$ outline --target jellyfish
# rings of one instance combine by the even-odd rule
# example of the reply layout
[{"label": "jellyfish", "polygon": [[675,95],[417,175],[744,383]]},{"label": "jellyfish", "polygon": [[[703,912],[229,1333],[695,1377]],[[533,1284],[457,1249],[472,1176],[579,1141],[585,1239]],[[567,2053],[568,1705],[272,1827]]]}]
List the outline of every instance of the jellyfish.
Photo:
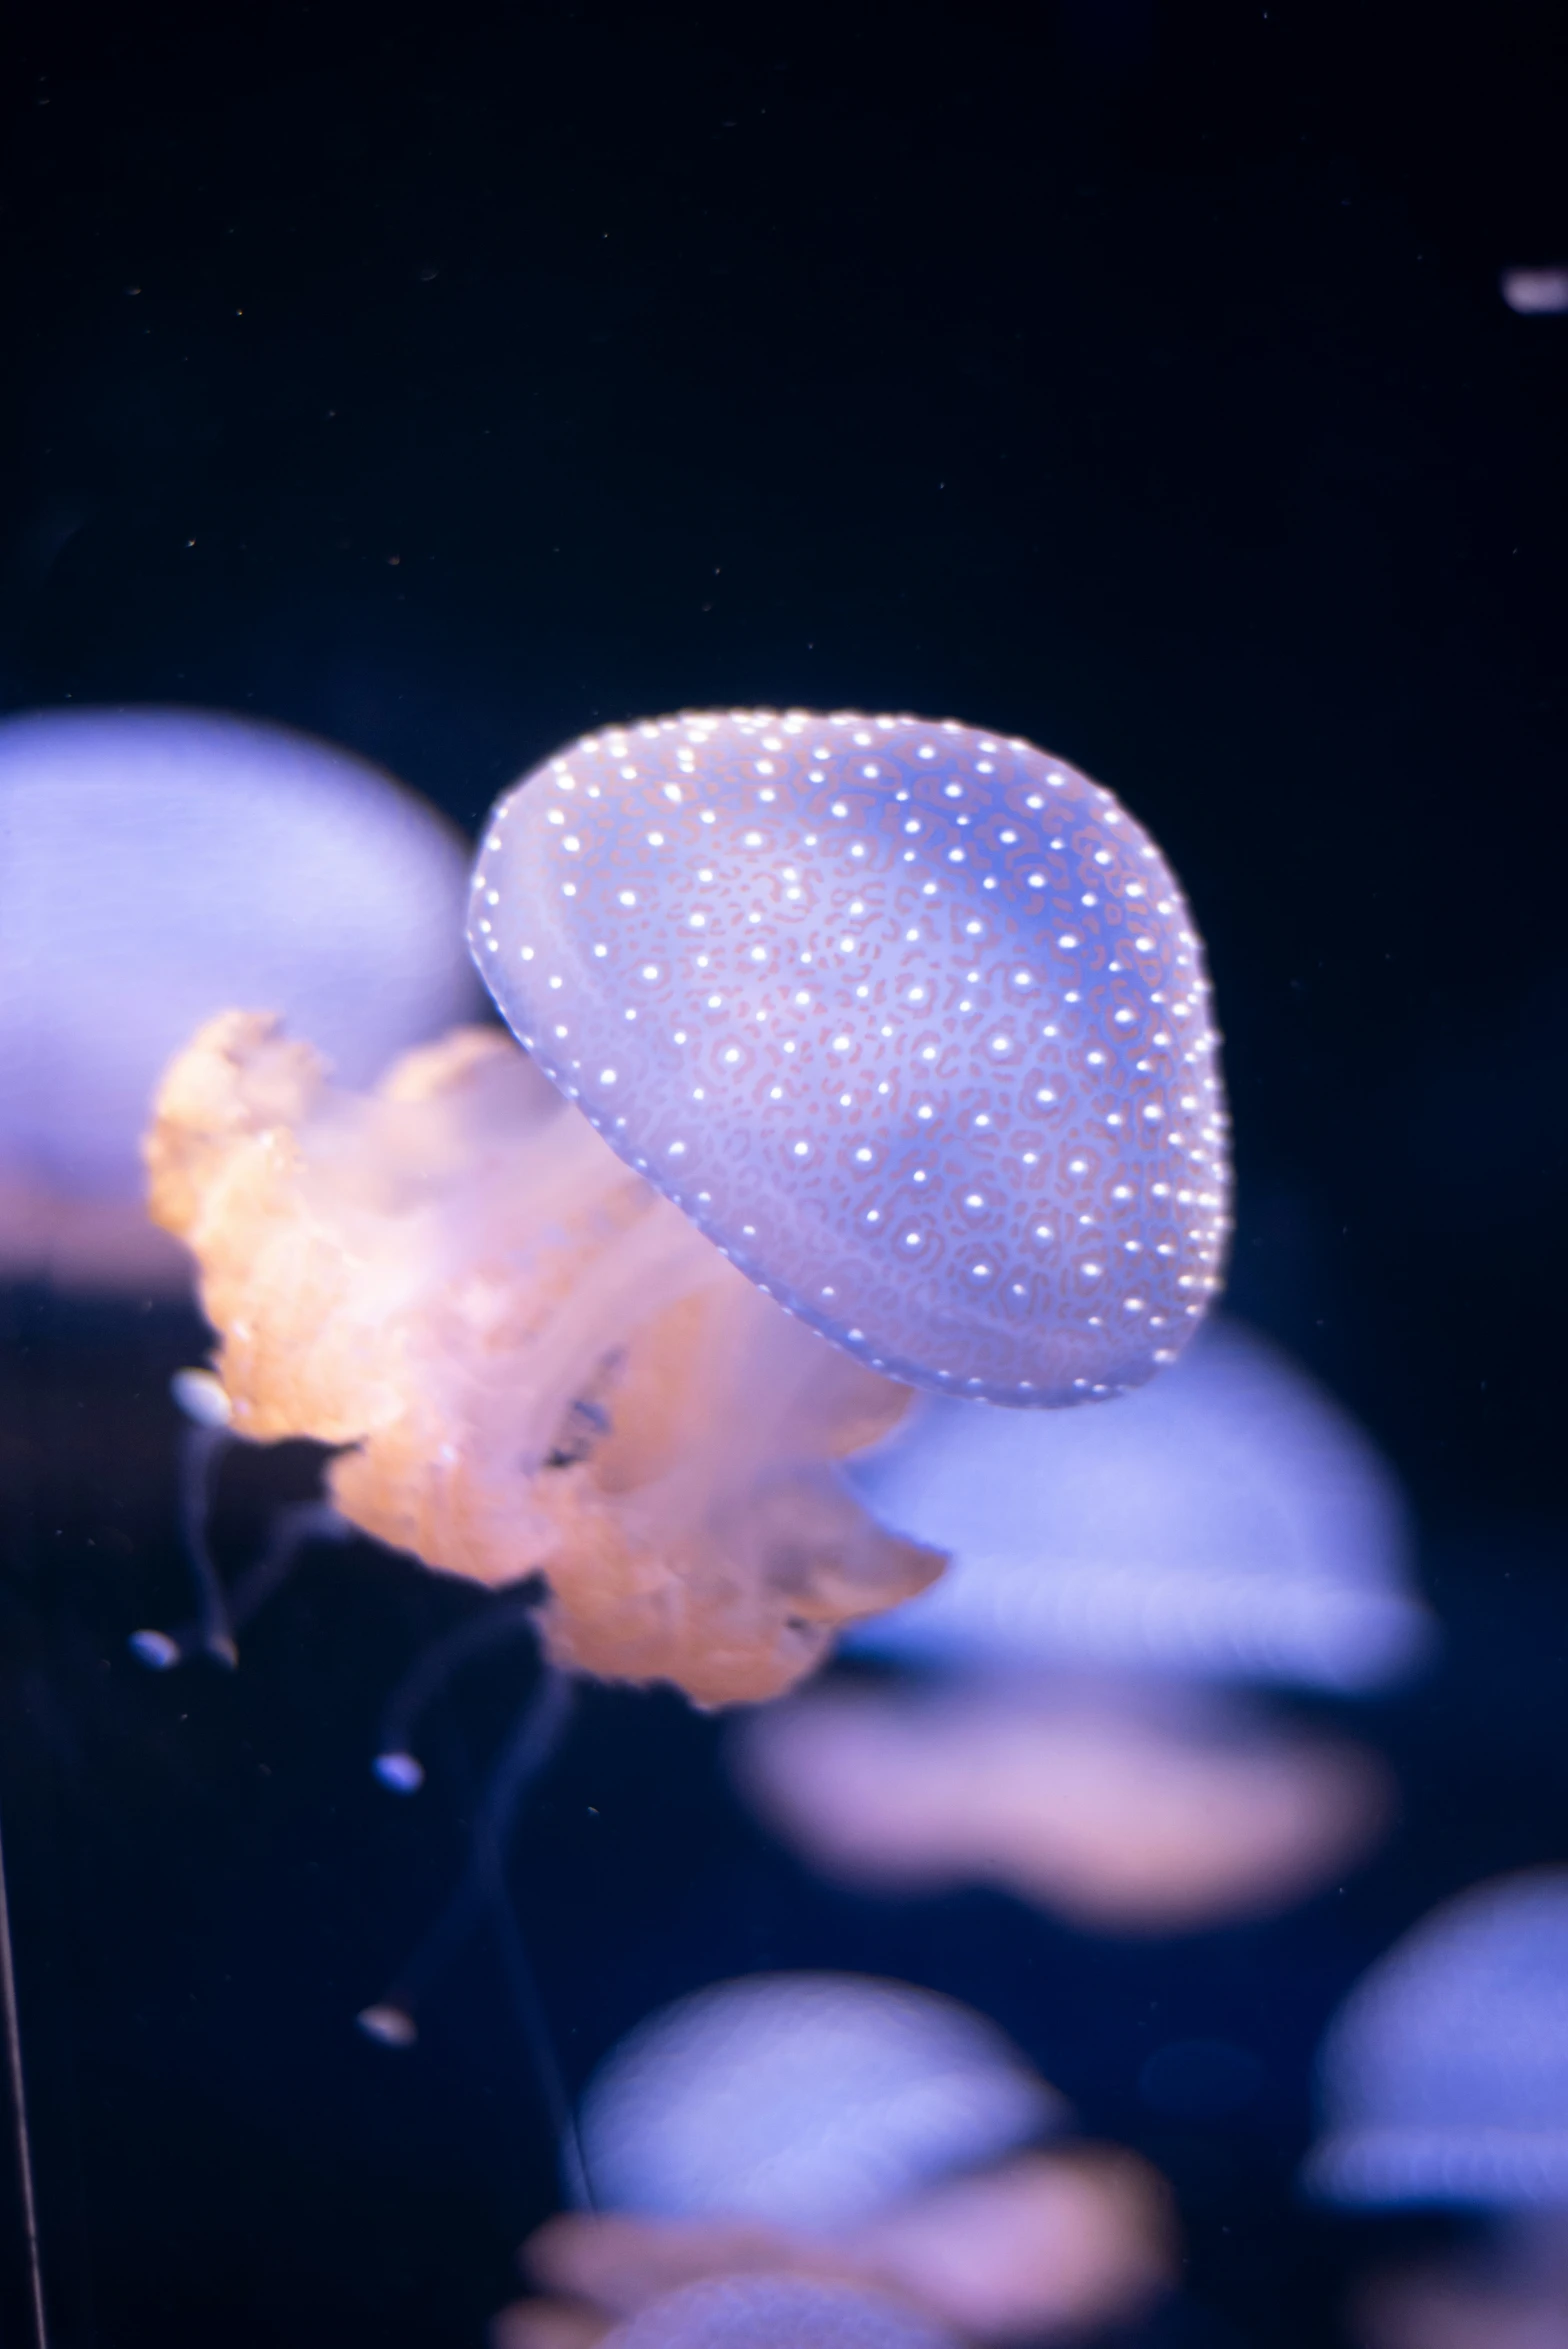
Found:
[{"label": "jellyfish", "polygon": [[47,1278],[66,1287],[140,1295],[186,1291],[190,1258],[146,1217],[138,1145],[161,1069],[203,1019],[236,1001],[259,1003],[301,1024],[332,1056],[347,1083],[366,1082],[394,1054],[471,1015],[477,995],[458,938],[466,856],[460,836],[426,803],[359,758],[282,728],[193,710],[143,709],[36,713],[0,722],[0,1278]]},{"label": "jellyfish", "polygon": [[1041,2146],[1067,2128],[1067,2106],[991,2024],[951,2000],[906,1985],[843,1974],[757,1975],[700,1991],[647,2020],[602,2063],[582,2101],[579,2140],[596,2207],[552,2219],[524,2248],[524,2265],[544,2296],[515,2304],[496,2325],[503,2349],[538,2349],[661,2308],[703,2278],[809,2278],[886,2294],[967,2341],[1005,2341],[1125,2319],[1156,2299],[1170,2278],[1170,2223],[1160,2182],[1134,2157],[1103,2149]]},{"label": "jellyfish", "polygon": [[1568,312],[1568,267],[1559,265],[1543,267],[1513,267],[1502,272],[1499,290],[1507,306],[1518,315],[1554,315]]},{"label": "jellyfish", "polygon": [[[401,1056],[370,1089],[340,1081],[313,1042],[264,1010],[233,1006],[207,1022],[166,1070],[145,1144],[153,1219],[191,1249],[216,1342],[209,1400],[239,1441],[310,1437],[334,1450],[326,1491],[344,1521],[440,1570],[511,1595],[534,1589],[548,1673],[673,1685],[703,1707],[771,1700],[818,1666],[841,1628],[911,1598],[941,1571],[943,1550],[881,1524],[847,1480],[843,1463],[893,1430],[918,1390],[1026,1409],[1108,1401],[1176,1362],[1218,1289],[1228,1224],[1227,1126],[1200,939],[1160,852],[1105,789],[1023,741],[909,718],[747,712],[667,718],[582,738],[522,780],[488,818],[471,886],[469,944],[512,1034],[464,1028]],[[457,1913],[493,1913],[505,1825],[545,1751],[524,1721]],[[394,2044],[412,2035],[408,2000],[389,1994],[361,2018]],[[394,1791],[418,1786],[417,1756],[388,1747],[380,1771]],[[548,1677],[537,1702],[561,1720]]]},{"label": "jellyfish", "polygon": [[894,1681],[825,1688],[745,1727],[736,1743],[739,1774],[764,1815],[820,1865],[854,1880],[910,1890],[987,1880],[1100,1930],[1174,1930],[1282,1906],[1365,1846],[1389,1811],[1389,1788],[1377,1764],[1350,1742],[1282,1729],[1226,1692],[1277,1683],[1352,1695],[1408,1672],[1429,1641],[1428,1617],[1410,1586],[1404,1508],[1396,1483],[1359,1430],[1275,1349],[1233,1321],[1211,1323],[1176,1369],[1111,1412],[1058,1417],[971,1410],[941,1399],[852,1469],[855,1487],[882,1521],[954,1553],[942,1583],[855,1635],[853,1646],[900,1668]]},{"label": "jellyfish", "polygon": [[612,2349],[802,2349],[806,2343],[814,2349],[959,2349],[953,2335],[879,2295],[796,2276],[753,2275],[700,2282],[667,2296],[604,2337]]},{"label": "jellyfish", "polygon": [[811,1667],[840,1623],[912,1593],[939,1569],[939,1554],[879,1529],[837,1473],[838,1456],[889,1427],[907,1392],[783,1313],[612,1152],[503,1032],[468,1029],[401,1058],[369,1095],[334,1086],[317,1054],[264,1015],[228,1014],[207,1025],[166,1076],[148,1146],[153,1214],[187,1241],[203,1268],[203,1308],[221,1335],[215,1374],[231,1430],[254,1442],[304,1435],[340,1449],[326,1476],[331,1500],[347,1522],[436,1568],[509,1590],[542,1572],[549,1588],[538,1618],[554,1663],[607,1678],[673,1681],[704,1705],[767,1697]]},{"label": "jellyfish", "polygon": [[1568,2335],[1568,1870],[1546,1866],[1474,1887],[1429,1914],[1361,1979],[1329,2027],[1318,2064],[1322,2128],[1305,2167],[1306,2184],[1318,2198],[1348,2210],[1441,2209],[1483,2220],[1481,2237],[1459,2253],[1376,2275],[1362,2292],[1362,2328],[1376,2349],[1410,2349],[1429,2341],[1460,2349],[1553,2344]]},{"label": "jellyfish", "polygon": [[475,873],[471,942],[498,1006],[524,1046],[618,1154],[669,1197],[765,1293],[873,1368],[912,1384],[1011,1405],[1056,1405],[1120,1392],[1176,1358],[1217,1288],[1228,1227],[1227,1131],[1201,946],[1178,886],[1153,843],[1104,788],[1022,740],[908,718],[766,713],[693,714],[581,739],[497,803]]},{"label": "jellyfish", "polygon": [[772,1697],[819,1663],[840,1625],[886,1609],[934,1578],[941,1553],[877,1525],[837,1466],[898,1422],[915,1387],[1022,1407],[1108,1399],[1176,1360],[1216,1291],[1227,1225],[1226,1127],[1200,942],[1169,868],[1108,791],[1027,744],[945,722],[758,712],[665,719],[585,738],[525,777],[489,818],[472,885],[471,945],[518,1043],[468,1030],[402,1058],[368,1095],[334,1082],[310,1042],[247,1010],[210,1021],[166,1073],[147,1144],[153,1218],[193,1249],[233,1429],[254,1441],[306,1435],[340,1448],[329,1490],[348,1521],[437,1567],[498,1587],[544,1574],[543,1636],[558,1665],[632,1682],[671,1681],[704,1705]]}]

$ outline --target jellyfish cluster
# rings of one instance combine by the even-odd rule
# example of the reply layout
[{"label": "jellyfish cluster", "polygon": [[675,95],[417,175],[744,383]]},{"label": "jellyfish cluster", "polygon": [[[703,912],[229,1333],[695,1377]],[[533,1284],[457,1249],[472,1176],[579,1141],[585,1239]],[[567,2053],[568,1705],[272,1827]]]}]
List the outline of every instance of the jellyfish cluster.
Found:
[{"label": "jellyfish cluster", "polygon": [[[588,733],[527,772],[487,815],[473,861],[442,818],[389,777],[285,730],[181,711],[51,715],[0,725],[0,1267],[94,1293],[193,1295],[211,1344],[174,1382],[191,1621],[132,1635],[142,1665],[242,1668],[249,1622],[305,1554],[359,1535],[469,1589],[470,1605],[386,1696],[373,1800],[422,1796],[421,1724],[483,1656],[516,1645],[533,1659],[526,1696],[469,1805],[468,1850],[450,1904],[359,2025],[385,2049],[419,2045],[418,2008],[470,1936],[491,1929],[557,2137],[563,2205],[522,2243],[523,2294],[494,2318],[494,2349],[987,2349],[1134,2328],[1182,2290],[1173,2196],[1148,2159],[1082,2132],[1070,2099],[984,2014],[918,1983],[777,1960],[660,2000],[592,2061],[554,2043],[508,1865],[516,1814],[555,1766],[584,1682],[734,1712],[713,1750],[757,1851],[865,1908],[986,1892],[1041,1931],[1133,1944],[1267,1920],[1351,1875],[1396,1815],[1390,1774],[1358,1738],[1300,1717],[1397,1687],[1433,1648],[1399,1485],[1366,1434],[1277,1346],[1214,1308],[1231,1230],[1227,1114],[1202,940],[1162,851],[1108,789],[1020,737],[910,716],[758,709],[672,715]],[[1343,2206],[1445,2200],[1491,2210],[1515,2299],[1568,2241],[1568,2108],[1558,2080],[1568,1896],[1556,1872],[1461,1901],[1373,1971],[1330,2034],[1310,2192]],[[242,1575],[226,1572],[217,1505],[236,1460],[300,1438],[319,1447],[319,1491],[282,1509]]]},{"label": "jellyfish cluster", "polygon": [[673,2329],[694,2292],[728,2277],[771,2291],[777,2278],[871,2295],[949,2338],[976,2343],[1031,2339],[1129,2321],[1166,2295],[1173,2280],[1172,2224],[1161,2181],[1134,2157],[1072,2141],[1070,2108],[993,2026],[954,2002],[897,1982],[810,1973],[755,1976],[709,1988],[650,2018],[604,2060],[582,2099],[580,2144],[596,2207],[554,2218],[524,2247],[524,2266],[541,2295],[514,2305],[497,2326],[502,2349],[544,2349],[571,2324],[584,2339],[620,2320],[632,2340],[664,2310]]}]

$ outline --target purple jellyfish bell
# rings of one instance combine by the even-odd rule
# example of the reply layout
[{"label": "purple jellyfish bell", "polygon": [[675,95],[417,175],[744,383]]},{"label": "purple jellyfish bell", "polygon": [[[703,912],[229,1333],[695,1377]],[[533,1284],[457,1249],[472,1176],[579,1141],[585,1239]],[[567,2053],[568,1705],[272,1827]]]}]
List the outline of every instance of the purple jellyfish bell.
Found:
[{"label": "purple jellyfish bell", "polygon": [[1177,1369],[1117,1411],[1075,1421],[968,1411],[959,1402],[935,1402],[848,1472],[860,1496],[880,1521],[953,1554],[940,1583],[854,1635],[857,1647],[934,1666],[1014,1672],[1058,1668],[1306,1685],[1351,1694],[1403,1677],[1432,1645],[1431,1622],[1412,1583],[1409,1516],[1397,1480],[1359,1428],[1289,1358],[1238,1324],[1216,1315]]},{"label": "purple jellyfish bell", "polygon": [[873,2292],[795,2275],[751,2274],[705,2280],[665,2296],[607,2335],[602,2349],[960,2349],[956,2337],[913,2309]]},{"label": "purple jellyfish bell", "polygon": [[907,1985],[846,1975],[803,1973],[749,1977],[701,1991],[650,2018],[612,2051],[590,2084],[582,2107],[582,2151],[600,2207],[670,2217],[740,2217],[832,2235],[848,2229],[921,2187],[992,2161],[1066,2122],[1067,2106],[992,2024],[951,2000]]},{"label": "purple jellyfish bell", "polygon": [[1330,2027],[1319,2063],[1325,2128],[1305,2169],[1308,2186],[1323,2199],[1354,2206],[1467,2205],[1497,2210],[1568,2209],[1568,1869],[1544,1868],[1475,1887],[1426,1918],[1362,1978]]},{"label": "purple jellyfish bell", "polygon": [[235,1005],[279,1011],[320,1046],[346,1085],[367,1085],[392,1056],[473,1012],[476,993],[459,942],[466,851],[460,836],[432,807],[384,773],[341,750],[286,729],[193,710],[147,708],[33,713],[0,723],[0,1271],[47,1271],[86,1286],[136,1286],[148,1272],[186,1278],[182,1254],[146,1223],[140,1141],[163,1068],[204,1020]]},{"label": "purple jellyfish bell", "polygon": [[1120,1392],[1176,1358],[1218,1287],[1228,1225],[1227,1125],[1201,945],[1180,890],[1156,847],[1107,790],[1025,741],[908,717],[742,712],[669,717],[585,737],[529,774],[493,811],[474,879],[470,943],[497,1004],[524,1046],[621,1156],[663,1190],[761,1289],[874,1368],[917,1385],[1013,1405],[1057,1405]]}]

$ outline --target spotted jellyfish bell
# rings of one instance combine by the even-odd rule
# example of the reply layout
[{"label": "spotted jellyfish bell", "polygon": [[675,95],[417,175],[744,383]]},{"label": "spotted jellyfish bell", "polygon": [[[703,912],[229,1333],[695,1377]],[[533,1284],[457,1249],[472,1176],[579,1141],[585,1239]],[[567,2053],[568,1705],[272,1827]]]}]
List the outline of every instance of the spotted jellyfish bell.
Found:
[{"label": "spotted jellyfish bell", "polygon": [[1407,1515],[1396,1480],[1358,1428],[1286,1357],[1238,1323],[1208,1326],[1178,1367],[1110,1412],[1053,1417],[973,1410],[941,1398],[853,1470],[859,1493],[881,1521],[952,1550],[944,1582],[856,1636],[859,1648],[922,1673],[921,1681],[825,1690],[744,1729],[738,1765],[757,1802],[783,1831],[836,1873],[917,1887],[989,1879],[1104,1928],[1180,1927],[1281,1905],[1365,1845],[1388,1812],[1388,1789],[1371,1758],[1349,1744],[1280,1731],[1218,1699],[1224,1688],[1274,1683],[1352,1695],[1406,1674],[1430,1643],[1429,1619],[1411,1585]]},{"label": "spotted jellyfish bell", "polygon": [[498,2324],[504,2349],[545,2349],[567,2318],[629,2316],[703,2276],[775,2273],[828,2278],[889,2292],[970,2340],[1007,2340],[1122,2318],[1157,2296],[1170,2278],[1169,2220],[1161,2184],[1133,2157],[1103,2149],[1036,2150],[1067,2118],[1064,2104],[992,2025],[948,1999],[901,1984],[833,1974],[784,1974],[719,1984],[653,2016],[608,2056],[591,2082],[581,2109],[581,2152],[596,2208],[552,2219],[525,2247],[524,2265],[551,2298],[516,2304]]},{"label": "spotted jellyfish bell", "polygon": [[458,942],[466,850],[455,828],[388,775],[341,750],[277,726],[184,709],[37,712],[0,723],[0,1276],[46,1276],[79,1288],[185,1288],[190,1260],[146,1218],[138,1142],[162,1068],[201,1020],[237,1001],[291,1016],[319,1041],[347,1083],[364,1083],[393,1054],[472,1012],[475,993]]},{"label": "spotted jellyfish bell", "polygon": [[1568,1868],[1540,1868],[1471,1888],[1426,1917],[1362,1977],[1331,2024],[1318,2059],[1321,2132],[1305,2166],[1307,2188],[1321,2200],[1362,2212],[1438,2206],[1485,2214],[1490,2225],[1460,2250],[1374,2271],[1357,2291],[1357,2335],[1373,2349],[1421,2349],[1430,2341],[1462,2349],[1551,2349],[1568,2337]]},{"label": "spotted jellyfish bell", "polygon": [[660,1188],[763,1290],[864,1362],[908,1383],[1014,1405],[1071,1403],[1137,1386],[1178,1355],[1217,1289],[1228,1227],[1227,1127],[1201,946],[1180,889],[1153,843],[1106,789],[1025,741],[913,718],[766,712],[692,713],[585,736],[524,778],[494,809],[475,874],[470,935],[483,977],[522,1044],[621,1156]]}]

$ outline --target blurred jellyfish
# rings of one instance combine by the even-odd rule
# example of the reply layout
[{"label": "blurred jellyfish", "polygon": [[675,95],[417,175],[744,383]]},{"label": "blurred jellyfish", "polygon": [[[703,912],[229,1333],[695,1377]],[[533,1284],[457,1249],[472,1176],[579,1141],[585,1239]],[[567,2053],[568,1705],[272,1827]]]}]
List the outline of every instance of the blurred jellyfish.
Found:
[{"label": "blurred jellyfish", "polygon": [[1308,2183],[1328,2200],[1352,2205],[1451,2204],[1496,2208],[1568,2207],[1568,1870],[1543,1868],[1469,1890],[1424,1920],[1358,1984],[1328,2032],[1319,2066],[1324,2128],[1307,2167]]},{"label": "blurred jellyfish", "polygon": [[794,2276],[760,2275],[717,2279],[691,2285],[655,2303],[604,2338],[615,2349],[943,2349],[958,2349],[953,2335],[879,2295]]},{"label": "blurred jellyfish", "polygon": [[898,1420],[911,1383],[1025,1405],[1108,1397],[1177,1358],[1216,1288],[1227,1225],[1225,1120],[1199,944],[1168,868],[1109,793],[1029,745],[915,720],[756,714],[670,719],[583,739],[507,794],[488,823],[473,886],[472,941],[483,973],[530,1059],[486,1036],[458,1035],[397,1065],[370,1098],[331,1087],[316,1053],[250,1013],[211,1022],[168,1073],[148,1146],[155,1217],[196,1252],[234,1430],[256,1440],[304,1434],[346,1448],[330,1487],[348,1520],[436,1565],[497,1586],[543,1570],[546,1640],[559,1664],[634,1681],[669,1679],[706,1704],[775,1695],[819,1661],[838,1626],[907,1598],[937,1572],[938,1552],[880,1529],[834,1466]]},{"label": "blurred jellyfish", "polygon": [[1509,308],[1519,315],[1548,315],[1568,312],[1568,267],[1516,267],[1503,271],[1500,282],[1502,297]]},{"label": "blurred jellyfish", "polygon": [[1101,1929],[1177,1929],[1280,1907],[1358,1853],[1387,1814],[1388,1791],[1378,1765],[1352,1745],[1282,1730],[1222,1693],[1251,1683],[1354,1693],[1400,1676],[1429,1639],[1426,1614],[1409,1586],[1405,1511],[1392,1477],[1355,1426],[1271,1346],[1232,1323],[1207,1328],[1179,1367],[1111,1412],[1048,1419],[935,1404],[852,1471],[857,1490],[882,1521],[954,1552],[939,1586],[856,1635],[855,1646],[907,1668],[893,1685],[833,1687],[747,1726],[738,1744],[741,1774],[767,1816],[821,1864],[857,1880],[913,1889],[988,1880]]},{"label": "blurred jellyfish", "polygon": [[606,2059],[583,2100],[584,2149],[596,2192],[612,2208],[673,2216],[740,2214],[833,2234],[947,2172],[985,2161],[1064,2121],[1066,2108],[992,2025],[945,1998],[907,1986],[847,1976],[803,1974],[750,1977],[698,1993],[641,2026]]},{"label": "blurred jellyfish", "polygon": [[394,1054],[469,1014],[476,998],[459,943],[466,851],[460,836],[424,802],[357,757],[281,728],[187,710],[46,712],[0,722],[0,1277],[46,1277],[67,1286],[143,1292],[186,1287],[190,1259],[147,1220],[137,1145],[162,1068],[200,1021],[238,1000],[287,1015],[319,1041],[348,1083],[364,1083]]},{"label": "blurred jellyfish", "polygon": [[1330,2027],[1320,2058],[1321,2132],[1304,2173],[1310,2190],[1329,2202],[1360,2210],[1438,2207],[1488,2214],[1492,2225],[1467,2253],[1379,2276],[1363,2292],[1362,2323],[1377,2348],[1546,2349],[1568,2337],[1568,1869],[1543,1868],[1474,1888],[1436,1910],[1379,1961],[1355,1988]]},{"label": "blurred jellyfish", "polygon": [[538,2349],[671,2304],[667,2297],[703,2277],[828,2279],[885,2294],[968,2341],[1021,2340],[1129,2316],[1156,2298],[1170,2277],[1170,2224],[1160,2183],[1133,2157],[1098,2150],[1033,2151],[1067,2122],[1065,2105],[993,2026],[947,1999],[903,1985],[835,1974],[758,1976],[700,1992],[642,2024],[600,2067],[582,2104],[580,2142],[597,2209],[551,2220],[525,2248],[524,2265],[547,2297],[518,2304],[498,2322],[505,2349]]}]

